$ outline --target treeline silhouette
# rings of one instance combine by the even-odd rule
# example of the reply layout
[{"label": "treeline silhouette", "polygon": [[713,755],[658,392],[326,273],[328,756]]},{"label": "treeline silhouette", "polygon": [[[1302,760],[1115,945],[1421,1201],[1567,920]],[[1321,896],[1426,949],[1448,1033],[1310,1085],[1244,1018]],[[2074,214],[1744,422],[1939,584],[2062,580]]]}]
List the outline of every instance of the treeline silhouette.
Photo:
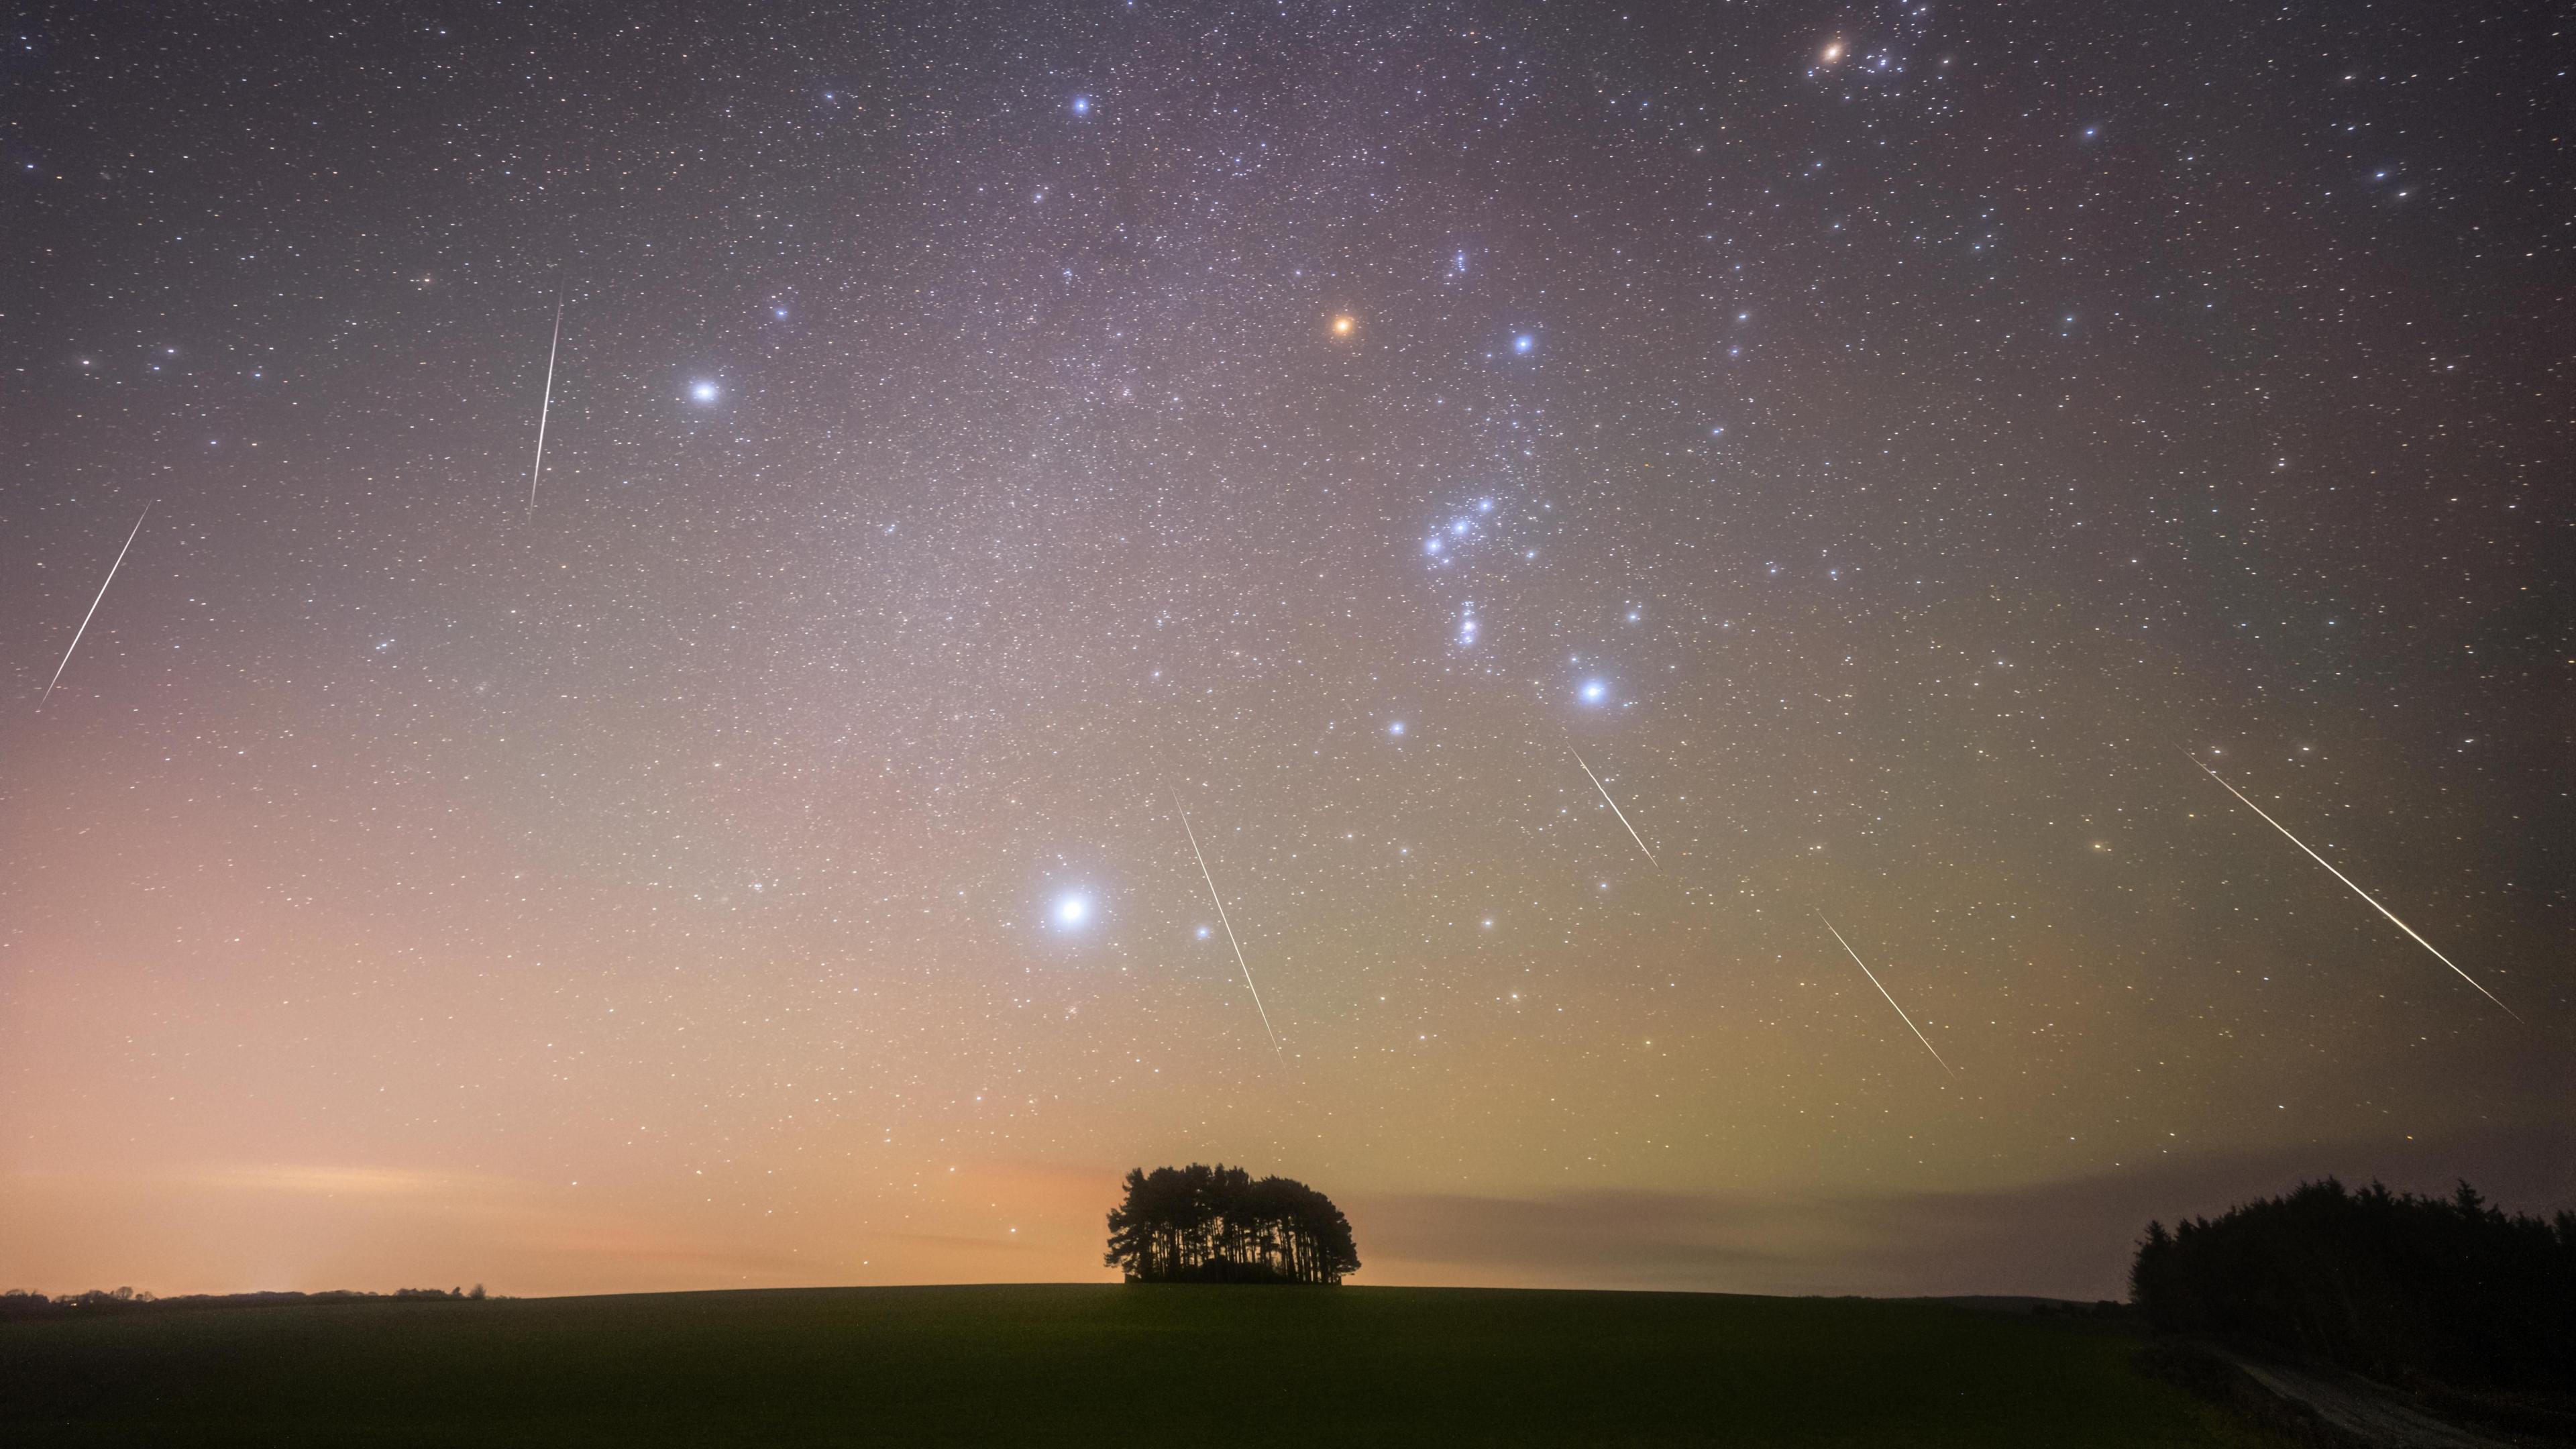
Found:
[{"label": "treeline silhouette", "polygon": [[1129,1282],[1338,1283],[1360,1266],[1350,1223],[1328,1197],[1298,1181],[1274,1176],[1253,1179],[1243,1168],[1194,1164],[1185,1168],[1132,1169],[1125,1179],[1125,1200],[1108,1214],[1108,1264],[1122,1268]]},{"label": "treeline silhouette", "polygon": [[0,1320],[116,1313],[146,1310],[253,1307],[377,1300],[482,1300],[487,1296],[481,1283],[470,1289],[401,1288],[389,1294],[355,1290],[333,1290],[314,1293],[269,1291],[232,1294],[159,1296],[127,1287],[52,1296],[17,1289],[0,1294]]},{"label": "treeline silhouette", "polygon": [[2149,1224],[2131,1271],[2132,1300],[2158,1329],[2248,1338],[2393,1381],[2429,1380],[2466,1387],[2576,1391],[2576,1212],[2560,1212],[2553,1221],[2501,1213],[2464,1182],[2450,1200],[2392,1193],[2378,1182],[2355,1193],[2332,1178],[2232,1208],[2220,1218]]}]

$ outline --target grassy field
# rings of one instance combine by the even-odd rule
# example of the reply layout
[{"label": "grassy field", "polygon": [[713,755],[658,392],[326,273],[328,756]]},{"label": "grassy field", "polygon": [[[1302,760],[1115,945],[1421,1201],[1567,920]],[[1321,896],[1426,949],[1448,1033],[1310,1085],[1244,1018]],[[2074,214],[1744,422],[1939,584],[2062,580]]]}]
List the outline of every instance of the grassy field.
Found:
[{"label": "grassy field", "polygon": [[0,1443],[312,1445],[801,1444],[1256,1445],[2255,1445],[2208,1408],[2133,1369],[2134,1340],[2104,1326],[1983,1314],[1937,1304],[1716,1296],[1456,1290],[1051,1285],[774,1291],[471,1302],[393,1302],[138,1313],[80,1321],[0,1323]]}]

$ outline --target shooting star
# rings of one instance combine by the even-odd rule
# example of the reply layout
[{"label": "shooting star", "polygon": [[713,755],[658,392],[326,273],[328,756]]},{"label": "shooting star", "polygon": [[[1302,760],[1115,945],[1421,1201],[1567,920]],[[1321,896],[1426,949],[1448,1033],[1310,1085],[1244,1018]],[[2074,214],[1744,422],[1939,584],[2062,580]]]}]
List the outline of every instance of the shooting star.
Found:
[{"label": "shooting star", "polygon": [[1653,867],[1660,868],[1652,851],[1646,847],[1642,839],[1596,775],[1582,759],[1579,752],[1574,752],[1579,765],[1583,768],[1610,807]]},{"label": "shooting star", "polygon": [[2193,763],[2304,852],[2440,961],[2517,1021],[2522,1019],[2482,985],[2332,864],[2300,840],[2250,799],[2196,757],[2190,757]]},{"label": "shooting star", "polygon": [[147,502],[146,506],[117,556],[83,620],[39,703],[39,711],[44,707],[67,666],[116,573],[149,513],[151,503]]},{"label": "shooting star", "polygon": [[540,426],[536,441],[535,462],[532,468],[528,508],[533,512],[542,460],[543,447],[551,398],[551,384],[559,349],[561,326],[565,303],[564,295],[559,292],[558,314],[555,320],[540,416]]},{"label": "shooting star", "polygon": [[1218,892],[1179,798],[1175,791],[1175,804],[1197,860],[1247,985],[1276,1054],[1284,1067],[1284,1054],[1260,998]]},{"label": "shooting star", "polygon": [[1945,1073],[1955,1080],[1955,1073],[1950,1069],[1929,1041],[1870,969],[1857,953],[1832,925],[1820,912],[1819,917],[1876,988],[1895,1010],[1941,1066]]}]

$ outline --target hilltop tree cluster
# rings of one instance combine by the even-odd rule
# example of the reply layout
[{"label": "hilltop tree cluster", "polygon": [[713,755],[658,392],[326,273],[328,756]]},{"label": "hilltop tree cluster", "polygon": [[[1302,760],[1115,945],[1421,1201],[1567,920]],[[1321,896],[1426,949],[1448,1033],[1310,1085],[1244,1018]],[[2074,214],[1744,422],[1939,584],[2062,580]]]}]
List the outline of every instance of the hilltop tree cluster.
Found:
[{"label": "hilltop tree cluster", "polygon": [[2451,1200],[2394,1194],[2378,1183],[2356,1193],[2331,1178],[2233,1208],[2219,1218],[2180,1221],[2172,1232],[2151,1222],[2131,1269],[2132,1300],[2158,1329],[2256,1339],[2397,1382],[2423,1377],[2462,1386],[2576,1391],[2576,1213],[2560,1212],[2553,1221],[2501,1213],[2464,1182]]},{"label": "hilltop tree cluster", "polygon": [[1241,1168],[1195,1164],[1185,1168],[1134,1169],[1125,1177],[1125,1200],[1108,1214],[1108,1264],[1122,1268],[1129,1282],[1337,1283],[1360,1266],[1350,1224],[1328,1197],[1300,1182],[1275,1176],[1254,1179]]}]

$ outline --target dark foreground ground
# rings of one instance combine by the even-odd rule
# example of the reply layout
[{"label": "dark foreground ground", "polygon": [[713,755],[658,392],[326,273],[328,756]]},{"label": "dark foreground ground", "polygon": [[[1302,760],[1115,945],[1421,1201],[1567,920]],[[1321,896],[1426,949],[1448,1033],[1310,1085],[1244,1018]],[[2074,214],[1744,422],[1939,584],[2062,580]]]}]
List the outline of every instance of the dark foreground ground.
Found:
[{"label": "dark foreground ground", "polygon": [[0,1444],[336,1445],[787,1444],[1234,1446],[1257,1445],[2255,1445],[2211,1408],[2135,1370],[2135,1342],[2114,1328],[1903,1302],[1517,1291],[1052,1285],[776,1291],[465,1302],[393,1302],[142,1312],[78,1321],[0,1323]]}]

